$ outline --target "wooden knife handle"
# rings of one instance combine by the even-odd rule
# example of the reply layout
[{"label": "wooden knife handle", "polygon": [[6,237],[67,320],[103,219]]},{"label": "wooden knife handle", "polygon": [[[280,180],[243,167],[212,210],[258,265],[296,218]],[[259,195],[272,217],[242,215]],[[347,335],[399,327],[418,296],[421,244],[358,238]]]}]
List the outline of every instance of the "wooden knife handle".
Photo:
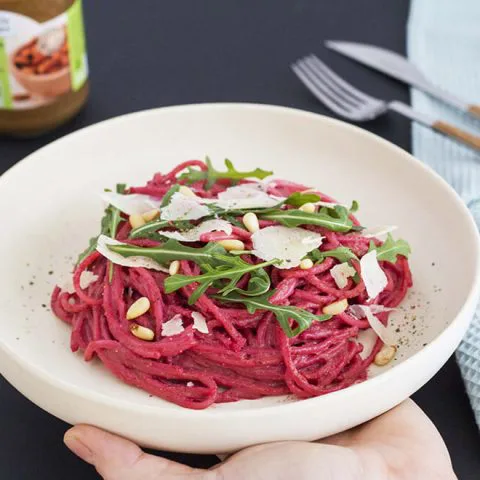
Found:
[{"label": "wooden knife handle", "polygon": [[480,105],[475,105],[471,104],[473,105],[469,105],[468,110],[470,113],[480,118]]},{"label": "wooden knife handle", "polygon": [[432,126],[432,128],[457,140],[475,149],[480,150],[480,137],[465,131],[446,122],[440,121],[436,121]]}]

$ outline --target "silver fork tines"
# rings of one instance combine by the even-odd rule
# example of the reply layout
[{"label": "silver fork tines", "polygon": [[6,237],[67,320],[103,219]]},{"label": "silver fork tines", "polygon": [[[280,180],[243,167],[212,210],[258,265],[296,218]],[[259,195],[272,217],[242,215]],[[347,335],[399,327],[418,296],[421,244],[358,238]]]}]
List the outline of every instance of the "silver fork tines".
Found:
[{"label": "silver fork tines", "polygon": [[387,103],[370,96],[357,89],[337,75],[318,58],[315,55],[311,54],[294,63],[291,67],[294,72],[311,93],[319,100],[339,115],[354,121],[365,121],[375,118],[387,110]]},{"label": "silver fork tines", "polygon": [[413,109],[410,105],[394,100],[387,103],[364,93],[354,87],[336,74],[314,55],[310,54],[291,65],[293,71],[307,88],[315,97],[340,116],[358,122],[375,119],[389,110],[394,111],[413,121],[429,127],[438,132],[448,136],[480,152],[480,137],[470,132],[461,129],[454,125],[420,111]]}]

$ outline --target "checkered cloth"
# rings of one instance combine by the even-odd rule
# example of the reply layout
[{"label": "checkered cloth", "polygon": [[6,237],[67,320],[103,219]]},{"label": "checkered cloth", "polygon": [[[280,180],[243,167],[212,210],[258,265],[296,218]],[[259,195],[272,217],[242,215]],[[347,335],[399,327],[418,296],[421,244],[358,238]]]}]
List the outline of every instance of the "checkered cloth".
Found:
[{"label": "checkered cloth", "polygon": [[[434,83],[472,103],[480,104],[480,0],[412,0],[408,25],[408,56]],[[480,229],[480,154],[419,125],[412,125],[413,143],[413,154],[433,168],[454,187],[470,208]],[[476,418],[477,424],[480,428],[480,305],[469,329],[456,353],[457,359]],[[437,118],[449,121],[475,133],[480,136],[480,120],[475,120],[416,90],[412,90],[412,103],[415,109],[432,114]]]}]

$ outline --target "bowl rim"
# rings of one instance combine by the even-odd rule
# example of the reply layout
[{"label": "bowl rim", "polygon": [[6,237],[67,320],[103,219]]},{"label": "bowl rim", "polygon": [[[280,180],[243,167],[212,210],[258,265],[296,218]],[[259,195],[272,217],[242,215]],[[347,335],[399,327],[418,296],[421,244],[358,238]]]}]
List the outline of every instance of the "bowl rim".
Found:
[{"label": "bowl rim", "polygon": [[[429,355],[431,351],[437,349],[449,332],[456,330],[466,310],[471,309],[480,298],[480,234],[473,218],[467,206],[456,192],[438,173],[406,151],[385,139],[355,125],[320,114],[295,108],[269,104],[241,102],[206,102],[153,108],[125,114],[101,121],[73,132],[50,143],[31,153],[4,172],[0,177],[0,185],[13,172],[26,166],[30,161],[34,161],[36,155],[67,138],[78,137],[89,134],[92,129],[106,128],[117,123],[128,121],[132,119],[176,111],[181,112],[236,109],[241,110],[260,110],[268,113],[292,115],[323,122],[381,144],[414,167],[425,171],[444,189],[461,213],[466,223],[468,234],[476,238],[475,259],[475,279],[462,306],[454,316],[450,324],[430,342],[420,350],[394,367],[362,382],[322,396],[288,402],[281,402],[266,406],[251,406],[246,409],[224,409],[209,408],[202,410],[195,410],[180,407],[167,401],[167,405],[142,405],[141,409],[153,415],[160,416],[165,413],[186,419],[193,419],[199,416],[211,417],[217,420],[222,417],[238,417],[253,418],[259,416],[293,413],[307,404],[310,406],[320,398],[327,397],[333,401],[340,396],[354,398],[364,390],[377,387],[390,381],[392,376],[408,369],[413,362]],[[134,408],[138,408],[138,404],[91,390],[84,390],[79,387],[52,375],[46,370],[28,362],[5,343],[0,336],[0,347],[17,362],[20,367],[29,371],[53,387],[82,398],[83,400],[123,410]]]}]

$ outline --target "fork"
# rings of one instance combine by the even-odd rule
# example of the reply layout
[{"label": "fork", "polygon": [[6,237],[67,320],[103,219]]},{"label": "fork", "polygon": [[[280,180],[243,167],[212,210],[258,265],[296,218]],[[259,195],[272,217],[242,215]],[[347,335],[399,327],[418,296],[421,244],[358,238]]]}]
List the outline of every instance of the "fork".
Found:
[{"label": "fork", "polygon": [[474,135],[446,122],[436,119],[413,109],[408,105],[398,101],[386,102],[366,94],[351,85],[336,74],[316,56],[311,54],[298,60],[291,65],[292,70],[306,87],[315,97],[340,116],[356,122],[366,121],[375,119],[390,110],[394,111],[412,120],[429,127],[436,131],[455,139],[475,149],[480,150],[480,137]]}]

